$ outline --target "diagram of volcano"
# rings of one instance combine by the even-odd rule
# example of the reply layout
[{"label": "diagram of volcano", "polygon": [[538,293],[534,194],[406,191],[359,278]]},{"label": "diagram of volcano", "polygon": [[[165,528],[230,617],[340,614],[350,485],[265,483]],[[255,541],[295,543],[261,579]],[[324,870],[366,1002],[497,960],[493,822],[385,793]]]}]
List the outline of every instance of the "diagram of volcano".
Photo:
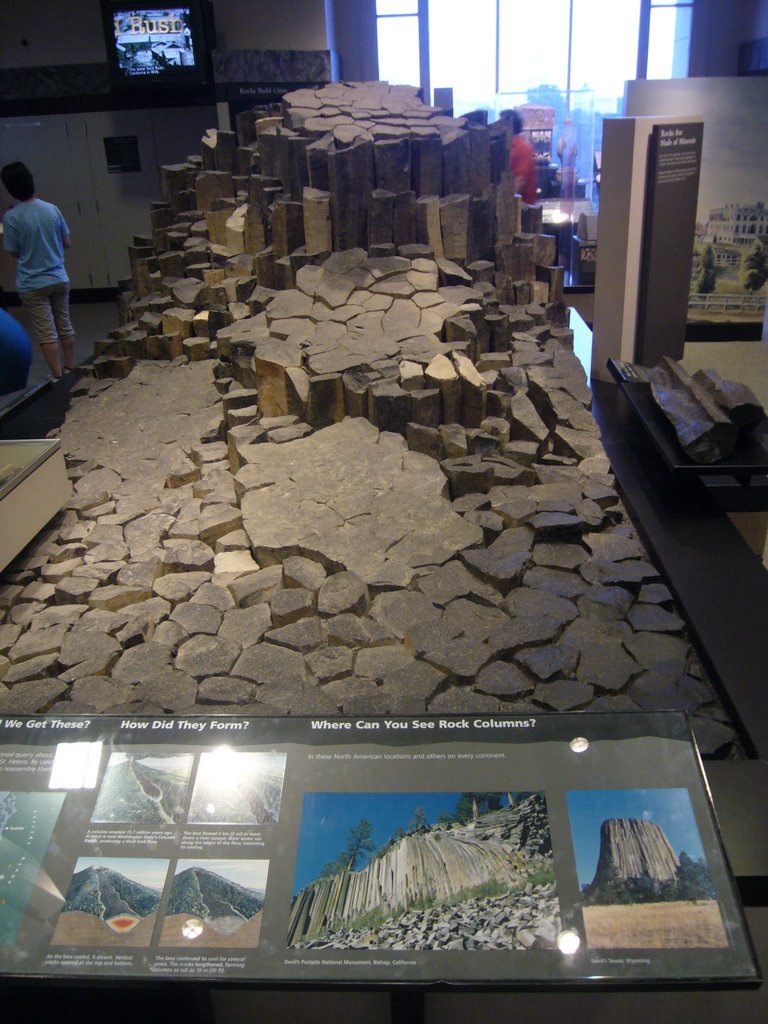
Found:
[{"label": "diagram of volcano", "polygon": [[168,860],[129,858],[109,858],[96,862],[87,858],[81,858],[72,877],[52,940],[52,944],[87,946],[148,946],[151,940],[157,911],[168,870]]},{"label": "diagram of volcano", "polygon": [[65,795],[58,793],[33,793],[0,791],[0,945],[10,945],[14,943],[33,892],[40,888],[60,899],[60,894],[56,893],[41,868]]},{"label": "diagram of volcano", "polygon": [[205,868],[195,861],[179,861],[177,867],[163,924],[160,945],[165,946],[243,948],[256,948],[259,942],[269,861],[265,860],[229,861],[206,861]]},{"label": "diagram of volcano", "polygon": [[264,824],[277,822],[281,800],[286,754],[277,752],[236,752],[226,746],[201,755],[188,817],[189,823],[246,824]]},{"label": "diagram of volcano", "polygon": [[132,823],[152,825],[177,823],[182,817],[185,796],[193,764],[193,754],[162,757],[121,753],[113,753],[110,757],[92,819],[95,823]]}]

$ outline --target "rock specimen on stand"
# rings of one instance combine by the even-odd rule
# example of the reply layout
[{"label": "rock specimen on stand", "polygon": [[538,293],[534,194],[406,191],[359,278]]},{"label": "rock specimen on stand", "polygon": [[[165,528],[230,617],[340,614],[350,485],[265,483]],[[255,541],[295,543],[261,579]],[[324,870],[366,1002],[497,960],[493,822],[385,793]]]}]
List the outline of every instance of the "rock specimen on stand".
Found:
[{"label": "rock specimen on stand", "polygon": [[765,411],[756,396],[748,386],[739,382],[722,379],[716,371],[711,369],[701,369],[692,375],[692,380],[702,388],[711,396],[718,407],[743,431],[759,424],[765,417]]},{"label": "rock specimen on stand", "polygon": [[675,360],[666,356],[658,366],[648,371],[653,395],[660,408],[674,428],[681,447],[693,461],[704,464],[711,464],[728,457],[734,449],[738,435],[738,428],[721,410],[707,391],[692,379]]}]

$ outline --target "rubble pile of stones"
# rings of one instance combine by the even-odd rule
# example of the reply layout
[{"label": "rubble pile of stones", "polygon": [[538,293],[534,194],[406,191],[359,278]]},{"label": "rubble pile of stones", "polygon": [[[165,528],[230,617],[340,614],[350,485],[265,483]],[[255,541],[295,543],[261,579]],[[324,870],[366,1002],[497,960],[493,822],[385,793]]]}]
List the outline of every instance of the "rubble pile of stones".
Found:
[{"label": "rubble pile of stones", "polygon": [[[234,175],[184,166],[181,178],[192,190],[173,190],[153,212],[154,238],[131,249],[131,287],[120,296],[121,324],[100,344],[90,374],[77,385],[61,435],[75,497],[39,539],[3,574],[0,590],[0,712],[239,712],[255,714],[423,714],[679,708],[689,711],[703,752],[729,752],[736,739],[685,635],[683,622],[625,516],[589,405],[592,398],[565,324],[557,274],[545,273],[553,239],[539,233],[516,234],[536,209],[496,199],[496,258],[503,271],[442,258],[433,245],[355,247],[332,253],[249,251],[247,218],[215,238],[210,175]],[[220,132],[204,150],[203,165],[223,161],[227,148]],[[263,175],[251,175],[249,184],[269,198]]]},{"label": "rubble pile of stones", "polygon": [[412,910],[386,921],[374,930],[352,929],[334,932],[332,936],[295,943],[300,948],[323,949],[349,949],[382,948],[407,950],[430,949],[493,949],[514,950],[555,948],[560,928],[559,905],[556,883],[527,885],[525,891],[504,896],[468,899],[456,905],[445,904],[425,910]]},{"label": "rubble pile of stones", "polygon": [[[535,713],[541,710],[687,708],[705,752],[728,747],[734,736],[706,682],[669,596],[625,517],[595,432],[557,425],[525,456],[509,459],[505,434],[451,424],[433,428],[465,471],[447,479],[439,459],[409,449],[405,439],[355,416],[292,441],[252,409],[253,395],[231,378],[215,376],[219,363],[181,358],[173,363],[145,362],[122,381],[82,380],[61,435],[75,489],[73,500],[41,539],[4,576],[0,638],[0,711],[301,714]],[[540,353],[522,375],[553,374],[562,343],[539,339],[520,342],[525,354]],[[584,434],[593,447],[558,456],[553,439],[559,429]],[[466,443],[487,434],[482,452],[456,457],[452,447],[463,433]]]},{"label": "rubble pile of stones", "polygon": [[[469,117],[448,117],[442,108],[425,106],[414,87],[369,83],[335,83],[314,89],[304,88],[285,95],[277,111],[245,111],[237,117],[237,132],[210,130],[204,137],[198,177],[188,165],[175,165],[164,170],[168,196],[178,212],[187,205],[205,212],[211,240],[227,244],[226,233],[245,231],[248,253],[273,243],[277,260],[285,258],[303,244],[309,252],[420,242],[432,245],[437,256],[473,261],[492,258],[495,236],[493,189],[508,166],[509,139],[504,121],[488,126]],[[251,176],[247,203],[233,203],[239,184]],[[508,217],[519,206],[508,196]]]}]

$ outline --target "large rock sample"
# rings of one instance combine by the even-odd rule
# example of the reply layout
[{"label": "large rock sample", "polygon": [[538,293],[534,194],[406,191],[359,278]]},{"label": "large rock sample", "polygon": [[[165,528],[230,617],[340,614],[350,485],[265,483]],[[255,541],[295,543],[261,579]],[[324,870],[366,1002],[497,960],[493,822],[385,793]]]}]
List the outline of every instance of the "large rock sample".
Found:
[{"label": "large rock sample", "polygon": [[707,391],[694,381],[675,360],[665,357],[660,364],[649,371],[652,391],[655,400],[674,428],[681,446],[688,456],[697,463],[710,464],[728,457],[732,452],[738,436],[738,428],[721,410]]},{"label": "large rock sample", "polygon": [[729,380],[723,380],[714,369],[700,369],[691,378],[705,390],[728,417],[741,429],[748,429],[760,423],[765,417],[765,411],[752,390],[745,384]]},{"label": "large rock sample", "polygon": [[625,819],[612,818],[602,822],[600,837],[600,851],[592,888],[599,888],[610,881],[621,880],[639,880],[648,879],[654,882],[663,882],[675,879],[679,861],[662,828],[656,823],[635,818]]}]

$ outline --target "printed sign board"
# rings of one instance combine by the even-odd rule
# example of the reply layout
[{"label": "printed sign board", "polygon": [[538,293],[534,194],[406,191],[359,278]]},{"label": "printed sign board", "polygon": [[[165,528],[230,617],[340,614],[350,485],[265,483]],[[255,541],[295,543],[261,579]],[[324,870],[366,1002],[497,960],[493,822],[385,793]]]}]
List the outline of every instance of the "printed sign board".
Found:
[{"label": "printed sign board", "polygon": [[506,987],[531,983],[756,982],[758,973],[685,715],[661,713],[324,718],[33,716],[0,719],[0,974],[24,977],[152,979],[318,984],[450,983]]}]

